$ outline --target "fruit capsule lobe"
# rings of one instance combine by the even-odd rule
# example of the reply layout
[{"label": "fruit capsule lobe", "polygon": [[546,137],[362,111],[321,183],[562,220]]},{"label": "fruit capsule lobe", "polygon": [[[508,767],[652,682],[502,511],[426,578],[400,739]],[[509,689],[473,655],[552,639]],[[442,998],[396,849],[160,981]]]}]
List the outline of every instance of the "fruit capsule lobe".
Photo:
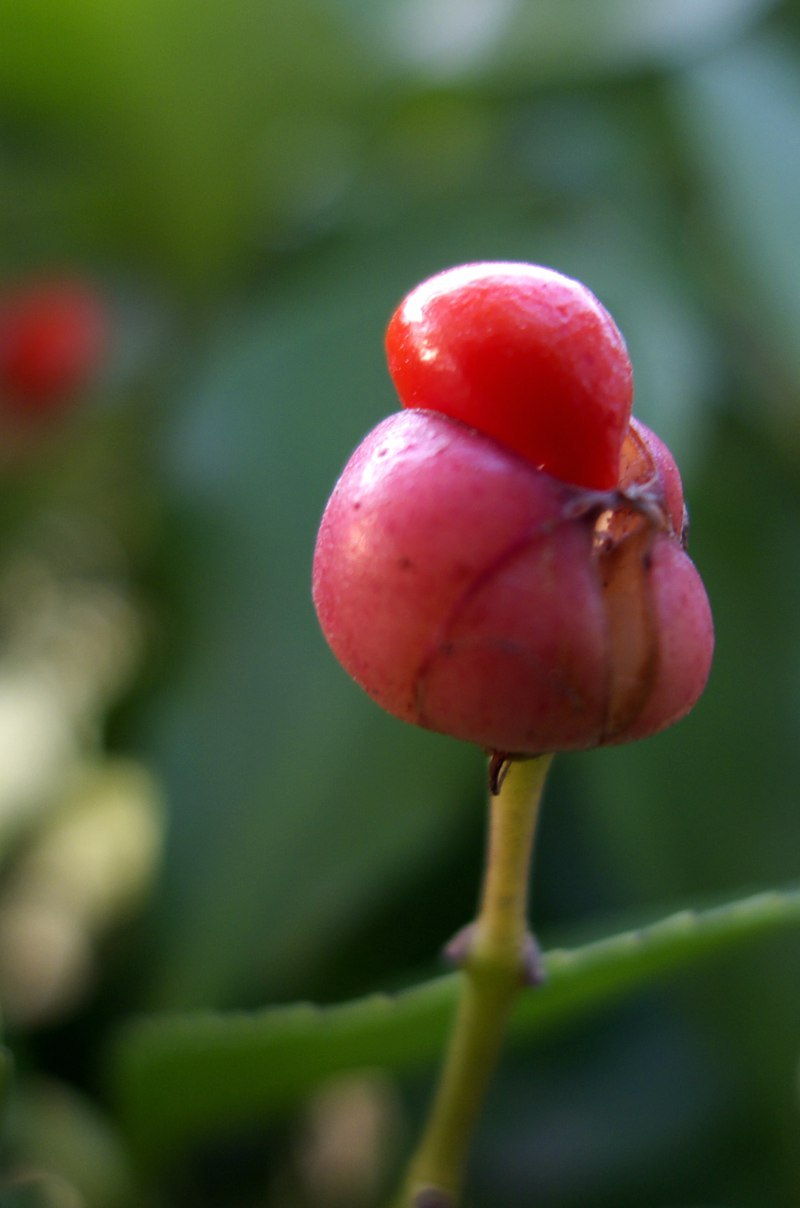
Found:
[{"label": "fruit capsule lobe", "polygon": [[313,594],[321,625],[331,647],[348,672],[384,708],[404,720],[500,751],[521,754],[584,748],[642,737],[677,721],[692,707],[706,683],[713,644],[712,620],[703,584],[680,542],[684,502],[677,467],[663,444],[642,425],[632,421],[623,445],[618,482],[611,490],[586,489],[541,471],[491,437],[437,412],[411,409],[388,417],[367,436],[347,464],[324,512],[314,557]]}]

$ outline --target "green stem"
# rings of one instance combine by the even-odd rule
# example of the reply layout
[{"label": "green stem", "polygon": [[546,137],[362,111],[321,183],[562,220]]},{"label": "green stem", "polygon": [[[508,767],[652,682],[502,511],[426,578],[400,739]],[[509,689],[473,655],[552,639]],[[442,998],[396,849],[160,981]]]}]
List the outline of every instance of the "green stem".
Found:
[{"label": "green stem", "polygon": [[479,915],[468,935],[460,1000],[436,1096],[423,1137],[409,1167],[404,1190],[395,1208],[418,1208],[427,1204],[455,1208],[462,1184],[471,1138],[497,1061],[513,999],[525,984],[532,943],[527,924],[528,885],[534,837],[544,781],[552,757],[512,761],[497,795],[491,798],[488,849]]}]

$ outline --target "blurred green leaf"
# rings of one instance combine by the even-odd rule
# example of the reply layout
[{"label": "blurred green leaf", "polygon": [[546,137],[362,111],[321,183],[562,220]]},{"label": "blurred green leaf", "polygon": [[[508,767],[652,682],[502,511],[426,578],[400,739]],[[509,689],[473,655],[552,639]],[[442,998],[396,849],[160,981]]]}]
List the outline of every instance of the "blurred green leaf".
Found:
[{"label": "blurred green leaf", "polygon": [[797,238],[797,217],[800,206],[800,70],[796,45],[773,38],[763,38],[745,43],[672,80],[671,91],[697,177],[698,204],[704,217],[705,234],[723,260],[717,284],[721,305],[745,335],[738,350],[744,365],[749,365],[759,389],[758,413],[765,420],[764,394],[775,374],[776,357],[791,385],[778,418],[782,432],[798,448],[797,392],[800,387],[800,251]]},{"label": "blurred green leaf", "polygon": [[[657,66],[672,66],[702,55],[741,33],[773,6],[776,0],[647,0],[606,0],[601,5],[594,0],[484,0],[480,3],[460,3],[449,0],[406,0],[399,4],[374,6],[367,16],[386,52],[432,79],[487,77],[509,83],[535,84]],[[357,7],[358,18],[366,15]]]},{"label": "blurred green leaf", "polygon": [[32,1180],[30,1190],[41,1195],[43,1204],[60,1204],[59,1191],[69,1189],[72,1195],[63,1199],[64,1205],[80,1204],[82,1208],[129,1208],[136,1203],[136,1192],[128,1159],[108,1121],[88,1098],[53,1080],[28,1079],[22,1083],[15,1101],[14,1120],[8,1147],[14,1156],[16,1168],[21,1172],[37,1172],[42,1182]]},{"label": "blurred green leaf", "polygon": [[24,125],[34,119],[54,140],[59,135],[70,159],[77,154],[93,184],[108,227],[135,253],[197,289],[227,272],[263,230],[286,220],[286,200],[293,200],[292,179],[311,171],[338,113],[363,96],[372,76],[331,8],[315,0],[271,0],[267,3],[212,0],[200,7],[185,0],[120,0],[111,7],[93,0],[63,5],[54,0],[36,0],[21,6],[10,0],[0,0],[0,92],[6,113]]},{"label": "blurred green leaf", "polygon": [[[329,1009],[301,1005],[247,1014],[178,1016],[147,1019],[131,1024],[120,1034],[112,1057],[118,1097],[128,1137],[142,1154],[161,1157],[176,1145],[211,1129],[237,1123],[255,1114],[270,1116],[290,1108],[320,1081],[344,1070],[377,1066],[401,1072],[433,1060],[442,1045],[458,989],[459,976],[455,974],[409,989],[394,997],[379,995]],[[511,1031],[518,1040],[564,1024],[644,987],[654,978],[737,942],[800,923],[800,889],[764,893],[701,912],[685,911],[658,922],[574,949],[552,951],[546,956],[547,983],[519,1001]]]}]

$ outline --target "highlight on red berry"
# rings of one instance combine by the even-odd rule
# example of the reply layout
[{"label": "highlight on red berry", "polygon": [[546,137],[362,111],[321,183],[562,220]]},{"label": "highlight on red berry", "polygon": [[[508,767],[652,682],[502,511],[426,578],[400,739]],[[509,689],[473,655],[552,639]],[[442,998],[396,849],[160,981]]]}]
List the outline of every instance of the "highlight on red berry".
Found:
[{"label": "highlight on red berry", "polygon": [[322,630],[345,669],[381,706],[404,720],[509,754],[534,754],[623,742],[657,732],[686,715],[705,687],[713,650],[713,625],[704,586],[685,549],[685,510],[680,476],[672,456],[655,434],[630,416],[631,373],[622,337],[606,312],[584,286],[538,266],[490,264],[449,270],[412,291],[388,326],[389,361],[407,409],[384,420],[366,437],[348,462],[324,511],[314,556],[313,594]]},{"label": "highlight on red berry", "polygon": [[105,300],[91,284],[82,280],[64,278],[21,285],[0,295],[0,408],[18,417],[43,417],[59,410],[89,384],[101,365],[107,347],[109,321]]}]

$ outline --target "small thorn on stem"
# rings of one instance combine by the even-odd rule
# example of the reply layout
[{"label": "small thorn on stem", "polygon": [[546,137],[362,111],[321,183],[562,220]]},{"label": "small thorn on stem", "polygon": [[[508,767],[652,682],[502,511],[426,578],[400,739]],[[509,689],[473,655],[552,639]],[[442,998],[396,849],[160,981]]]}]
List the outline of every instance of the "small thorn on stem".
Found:
[{"label": "small thorn on stem", "polygon": [[541,951],[535,937],[529,932],[525,940],[522,961],[522,979],[524,986],[536,988],[544,984],[547,979],[547,975]]},{"label": "small thorn on stem", "polygon": [[501,788],[509,769],[513,757],[507,752],[493,751],[490,758],[489,769],[489,788],[492,796],[498,796]]},{"label": "small thorn on stem", "polygon": [[459,968],[464,965],[469,955],[475,931],[475,923],[471,922],[459,930],[447,943],[443,949],[442,954],[446,963],[452,967]]}]

